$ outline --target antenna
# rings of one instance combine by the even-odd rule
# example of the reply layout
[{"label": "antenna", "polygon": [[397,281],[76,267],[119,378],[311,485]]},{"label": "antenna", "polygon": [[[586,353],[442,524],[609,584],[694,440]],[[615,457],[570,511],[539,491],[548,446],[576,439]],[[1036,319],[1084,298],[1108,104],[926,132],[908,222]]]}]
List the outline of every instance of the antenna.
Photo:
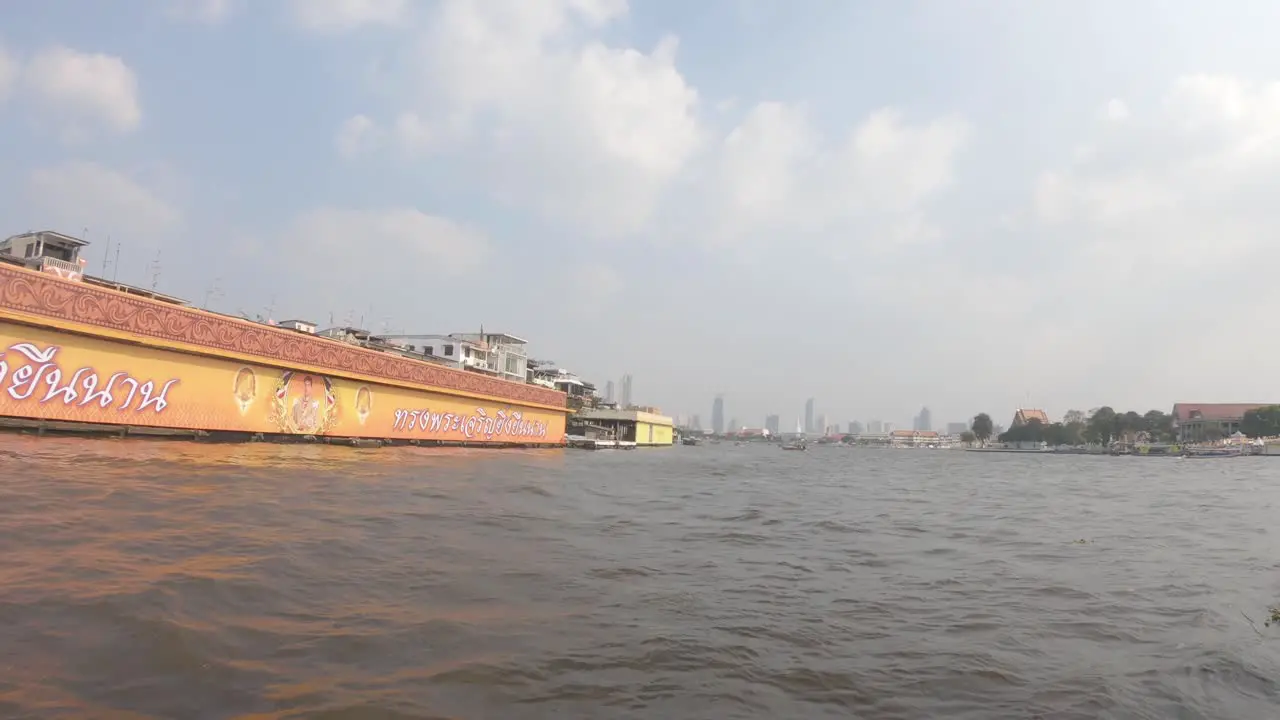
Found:
[{"label": "antenna", "polygon": [[108,236],[103,258],[102,265],[101,276],[105,278],[106,272],[109,262],[110,257],[111,241],[110,236]]},{"label": "antenna", "polygon": [[211,299],[218,299],[223,296],[223,292],[220,286],[221,277],[216,277],[211,287],[206,290],[203,306],[203,309],[208,310]]},{"label": "antenna", "polygon": [[118,277],[120,251],[121,247],[121,243],[117,241],[115,256],[112,267],[113,267],[113,274],[112,281],[115,282]]},{"label": "antenna", "polygon": [[152,282],[151,289],[154,293],[157,290],[158,284],[162,269],[161,264],[161,251],[158,250],[155,258],[150,265],[149,269],[152,274]]}]

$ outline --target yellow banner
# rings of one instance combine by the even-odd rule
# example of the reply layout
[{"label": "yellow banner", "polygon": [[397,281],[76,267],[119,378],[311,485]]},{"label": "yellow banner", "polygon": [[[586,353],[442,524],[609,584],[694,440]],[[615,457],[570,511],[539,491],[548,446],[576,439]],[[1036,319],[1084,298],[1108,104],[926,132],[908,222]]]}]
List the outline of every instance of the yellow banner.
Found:
[{"label": "yellow banner", "polygon": [[0,416],[75,422],[214,431],[465,442],[563,444],[566,415],[552,411],[474,401],[449,395],[143,347],[0,322]]}]

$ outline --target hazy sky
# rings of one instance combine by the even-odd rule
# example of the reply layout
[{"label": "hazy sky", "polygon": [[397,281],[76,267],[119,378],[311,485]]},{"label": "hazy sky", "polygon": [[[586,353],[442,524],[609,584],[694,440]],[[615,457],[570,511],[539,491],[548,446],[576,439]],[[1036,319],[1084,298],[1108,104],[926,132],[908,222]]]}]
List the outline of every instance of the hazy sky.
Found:
[{"label": "hazy sky", "polygon": [[808,396],[834,421],[879,418],[905,424],[926,403],[937,425],[986,411],[1004,423],[1021,402],[1061,413],[1106,404],[1143,410],[1183,401],[1277,401],[1280,229],[1280,54],[1274,51],[1279,2],[771,0],[423,0],[44,0],[3,4],[0,25],[0,231],[89,228],[91,270],[99,272],[108,236],[121,243],[120,280],[150,285],[148,266],[160,252],[159,288],[221,310],[342,321],[421,332],[503,330],[530,338],[534,352],[599,383],[631,372],[637,401],[709,421],[712,396],[726,393],[726,415],[755,426],[772,411],[790,428]]}]

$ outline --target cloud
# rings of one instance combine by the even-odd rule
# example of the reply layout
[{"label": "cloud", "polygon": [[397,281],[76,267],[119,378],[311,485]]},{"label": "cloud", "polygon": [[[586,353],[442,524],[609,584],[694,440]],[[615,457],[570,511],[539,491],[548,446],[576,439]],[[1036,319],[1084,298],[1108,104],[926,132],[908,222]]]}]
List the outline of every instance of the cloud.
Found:
[{"label": "cloud", "polygon": [[230,18],[240,7],[238,0],[163,0],[166,13],[173,19],[210,25],[216,25],[224,22]]},{"label": "cloud", "polygon": [[380,142],[380,132],[373,120],[366,115],[358,114],[345,121],[340,128],[335,138],[335,144],[340,155],[349,159],[362,155],[376,148]]},{"label": "cloud", "polygon": [[898,111],[889,107],[872,113],[835,142],[826,141],[811,124],[805,107],[767,101],[756,105],[720,144],[708,203],[715,228],[706,236],[722,245],[749,236],[790,231],[817,233],[870,222],[877,227],[874,239],[903,245],[937,237],[938,231],[917,214],[922,203],[953,183],[955,159],[964,146],[971,130],[963,119],[951,116],[909,125]]},{"label": "cloud", "polygon": [[697,115],[698,94],[675,66],[677,40],[665,37],[650,51],[611,46],[588,37],[626,14],[626,3],[609,0],[556,0],[534,3],[511,0],[443,0],[419,33],[405,92],[410,99],[394,123],[396,141],[417,151],[448,146],[453,152],[477,155],[488,172],[485,181],[500,200],[594,236],[611,237],[637,232],[652,219],[663,193],[701,147],[705,136]]},{"label": "cloud", "polygon": [[110,235],[118,241],[155,243],[181,227],[184,218],[181,210],[163,199],[159,194],[136,179],[97,164],[86,162],[70,162],[36,170],[30,176],[27,183],[28,219],[27,227],[58,229],[76,234],[86,227],[96,236]]},{"label": "cloud", "polygon": [[1005,251],[1020,254],[1025,318],[1026,365],[1058,369],[1053,380],[1062,395],[1092,396],[1099,377],[1130,377],[1131,392],[1175,389],[1179,397],[1245,397],[1249,383],[1223,377],[1222,372],[1244,375],[1269,372],[1269,351],[1246,352],[1280,299],[1270,271],[1280,260],[1275,228],[1280,226],[1280,208],[1274,201],[1280,175],[1280,83],[1257,83],[1233,76],[1195,74],[1174,79],[1158,102],[1117,111],[1116,103],[1108,103],[1103,123],[1090,124],[1070,162],[1044,170],[1034,181],[1023,241]]},{"label": "cloud", "polygon": [[10,55],[3,46],[0,46],[0,101],[4,101],[10,96],[19,76],[20,70],[20,66],[17,59]]},{"label": "cloud", "polygon": [[408,6],[407,0],[292,0],[290,8],[295,22],[304,30],[318,34],[337,34],[349,32],[368,26],[396,26],[407,16]]},{"label": "cloud", "polygon": [[372,271],[382,262],[409,267],[423,267],[436,274],[455,275],[474,269],[488,256],[489,242],[484,233],[446,218],[430,215],[411,208],[394,208],[371,210],[321,208],[307,212],[295,221],[289,234],[295,248],[308,253],[319,253],[347,264],[355,257],[366,258]]},{"label": "cloud", "polygon": [[115,133],[126,133],[138,129],[143,116],[138,94],[138,81],[132,69],[119,57],[100,53],[85,53],[62,46],[54,46],[42,50],[32,57],[23,76],[25,88],[43,108],[63,123],[65,130],[76,136],[88,132],[88,125],[100,126]]}]

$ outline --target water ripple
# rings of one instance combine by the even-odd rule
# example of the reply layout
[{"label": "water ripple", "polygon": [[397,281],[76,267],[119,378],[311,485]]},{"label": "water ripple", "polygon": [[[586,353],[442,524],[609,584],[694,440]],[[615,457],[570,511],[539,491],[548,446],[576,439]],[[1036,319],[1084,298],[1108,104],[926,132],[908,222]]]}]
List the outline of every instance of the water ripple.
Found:
[{"label": "water ripple", "polygon": [[0,716],[52,718],[557,718],[1266,718],[1280,716],[1280,630],[1253,625],[1280,596],[1273,512],[1280,492],[1270,459],[1193,464],[1090,457],[1052,458],[817,448],[801,455],[772,448],[717,446],[628,453],[503,452],[402,448],[365,452],[319,446],[230,446],[2,436],[0,456]]}]

